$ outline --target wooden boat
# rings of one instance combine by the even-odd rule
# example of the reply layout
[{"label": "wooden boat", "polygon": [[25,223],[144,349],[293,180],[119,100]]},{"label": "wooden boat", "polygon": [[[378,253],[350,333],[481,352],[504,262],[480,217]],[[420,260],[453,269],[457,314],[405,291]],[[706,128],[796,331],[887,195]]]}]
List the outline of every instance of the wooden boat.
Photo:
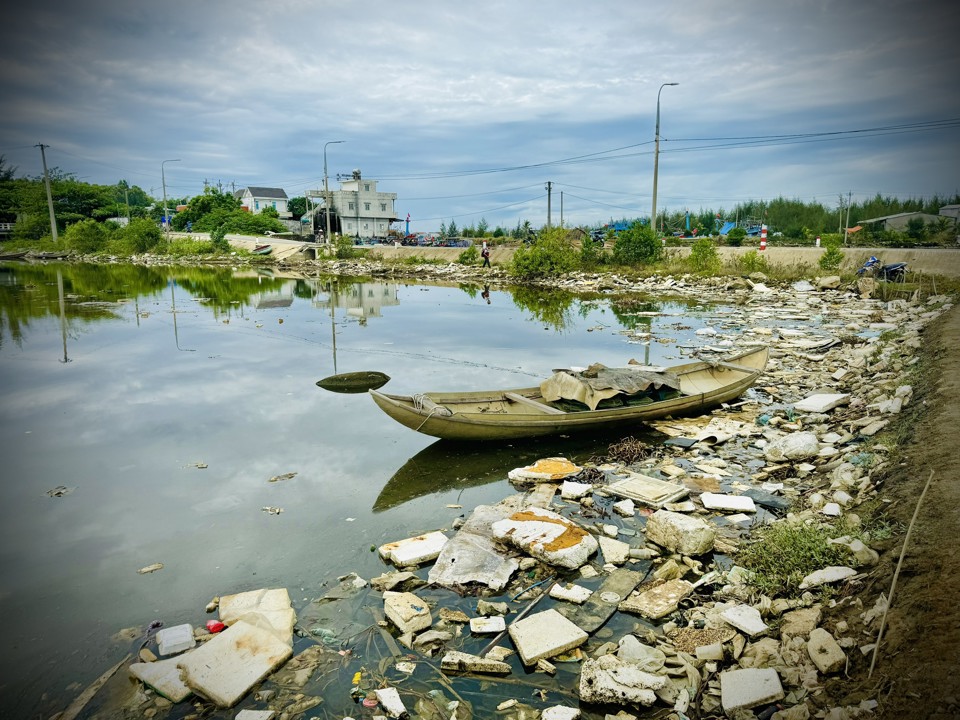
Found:
[{"label": "wooden boat", "polygon": [[316,382],[317,386],[332,392],[349,393],[358,393],[381,387],[389,381],[390,377],[380,371],[358,371],[329,376]]},{"label": "wooden boat", "polygon": [[256,245],[252,251],[253,254],[262,255],[269,255],[272,251],[272,245]]},{"label": "wooden boat", "polygon": [[386,394],[373,389],[369,391],[377,405],[394,420],[420,433],[451,440],[499,440],[613,429],[671,415],[694,414],[736,398],[755,382],[766,366],[769,348],[761,347],[721,361],[697,361],[667,368],[679,381],[679,392],[666,399],[639,398],[616,407],[569,409],[570,404],[550,403],[543,399],[540,387],[466,392],[432,392],[410,396]]},{"label": "wooden boat", "polygon": [[18,251],[12,252],[0,253],[0,261],[7,260],[15,260],[24,259],[28,251]]}]

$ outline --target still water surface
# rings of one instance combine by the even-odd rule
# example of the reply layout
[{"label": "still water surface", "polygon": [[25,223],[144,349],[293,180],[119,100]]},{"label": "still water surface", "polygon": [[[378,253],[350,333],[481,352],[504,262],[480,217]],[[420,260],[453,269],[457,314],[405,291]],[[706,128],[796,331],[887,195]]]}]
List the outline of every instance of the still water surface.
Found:
[{"label": "still water surface", "polygon": [[[562,365],[623,364],[631,358],[657,365],[684,361],[678,346],[722,310],[654,298],[635,315],[613,310],[607,301],[523,289],[483,293],[483,286],[441,287],[394,282],[276,277],[272,272],[201,268],[0,263],[0,449],[4,478],[0,486],[0,638],[0,706],[9,717],[47,715],[62,708],[84,687],[130,650],[130,640],[111,639],[121,628],[204,622],[203,608],[212,597],[262,587],[287,587],[297,610],[350,570],[369,578],[387,570],[372,547],[436,528],[448,528],[457,515],[511,494],[506,472],[544,456],[561,454],[581,460],[600,453],[620,437],[491,446],[451,446],[405,429],[380,412],[365,394],[333,394],[316,387],[316,380],[338,372],[379,369],[392,377],[385,390],[399,392],[528,386]],[[642,344],[634,333],[650,331],[676,342]],[[163,570],[139,575],[138,568],[163,562]],[[296,472],[292,479],[270,482],[270,478]],[[47,494],[60,486],[68,491],[58,498]],[[283,508],[278,516],[263,511],[263,507]]]}]

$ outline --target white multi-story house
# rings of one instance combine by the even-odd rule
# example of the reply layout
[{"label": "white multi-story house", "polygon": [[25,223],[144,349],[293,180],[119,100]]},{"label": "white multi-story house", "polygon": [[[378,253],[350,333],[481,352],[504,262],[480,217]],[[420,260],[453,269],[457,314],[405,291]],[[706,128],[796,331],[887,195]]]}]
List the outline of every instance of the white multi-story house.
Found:
[{"label": "white multi-story house", "polygon": [[[395,212],[396,193],[388,193],[377,191],[377,180],[363,179],[359,170],[354,170],[351,179],[340,181],[340,190],[330,191],[331,225],[331,233],[363,239],[376,238],[386,238],[392,222],[397,220]],[[325,226],[324,211],[322,205],[314,214],[317,231],[323,231]],[[323,199],[324,195],[322,189],[308,192],[310,197]]]},{"label": "white multi-story house", "polygon": [[288,197],[284,190],[280,188],[258,187],[251,186],[236,191],[235,196],[240,199],[242,206],[247,208],[252,213],[257,214],[267,207],[271,207],[277,210],[280,218],[288,218],[292,217],[287,205]]}]

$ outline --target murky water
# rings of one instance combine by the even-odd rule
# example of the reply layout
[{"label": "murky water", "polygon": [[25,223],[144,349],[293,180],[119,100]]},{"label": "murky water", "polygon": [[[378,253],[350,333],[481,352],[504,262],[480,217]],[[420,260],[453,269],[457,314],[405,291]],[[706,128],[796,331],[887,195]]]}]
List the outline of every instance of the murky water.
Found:
[{"label": "murky water", "polygon": [[[282,278],[268,271],[8,263],[0,266],[0,444],[4,478],[0,487],[0,633],[5,649],[0,658],[0,706],[9,717],[45,716],[63,708],[79,691],[130,650],[130,639],[112,638],[122,628],[204,621],[203,608],[213,596],[263,587],[287,587],[297,610],[350,570],[369,578],[387,570],[372,547],[431,529],[448,528],[458,514],[511,493],[506,472],[544,456],[562,454],[581,460],[602,452],[619,437],[466,447],[436,442],[390,421],[365,394],[335,394],[316,387],[316,380],[335,373],[375,369],[389,374],[388,392],[524,386],[567,365],[679,362],[704,322],[723,323],[724,308],[702,309],[663,299],[643,304],[636,313],[614,312],[604,300],[582,300],[564,293],[489,291],[489,303],[481,286],[452,287],[316,278]],[[137,570],[161,562],[164,569],[145,575]],[[653,330],[655,341],[644,345],[637,335]]]}]

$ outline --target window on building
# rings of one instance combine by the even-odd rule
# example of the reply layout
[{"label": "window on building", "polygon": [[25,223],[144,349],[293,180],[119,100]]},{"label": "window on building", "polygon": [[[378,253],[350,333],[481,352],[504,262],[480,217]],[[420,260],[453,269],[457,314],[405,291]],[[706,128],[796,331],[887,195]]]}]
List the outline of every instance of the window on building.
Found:
[{"label": "window on building", "polygon": [[365,211],[369,211],[370,209],[370,203],[365,201],[364,206]]},{"label": "window on building", "polygon": [[365,183],[367,184],[364,184],[364,190],[365,192],[369,192],[370,191],[370,187],[369,183]]},{"label": "window on building", "polygon": [[369,224],[368,223],[364,223],[363,226],[364,230],[367,230],[369,228]]},{"label": "window on building", "polygon": [[354,210],[355,208],[355,203],[352,201],[350,201],[348,205],[349,210]]},{"label": "window on building", "polygon": [[381,212],[386,212],[386,203],[380,203],[380,208]]},{"label": "window on building", "polygon": [[275,210],[277,206],[277,205],[276,201],[272,201],[272,206]]},{"label": "window on building", "polygon": [[257,210],[259,209],[259,201],[257,200],[255,200],[254,205]]}]

